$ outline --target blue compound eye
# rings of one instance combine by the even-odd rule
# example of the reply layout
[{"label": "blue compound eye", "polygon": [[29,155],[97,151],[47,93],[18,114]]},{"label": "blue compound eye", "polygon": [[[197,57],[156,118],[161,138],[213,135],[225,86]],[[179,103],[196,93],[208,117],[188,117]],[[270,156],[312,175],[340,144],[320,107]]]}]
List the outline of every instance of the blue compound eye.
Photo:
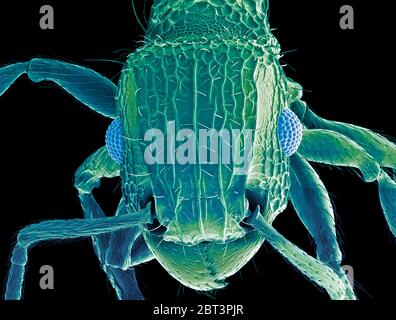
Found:
[{"label": "blue compound eye", "polygon": [[301,123],[296,114],[289,109],[285,108],[280,116],[278,124],[278,135],[282,149],[288,157],[292,156],[298,149],[301,143],[302,139],[302,130],[303,128]]},{"label": "blue compound eye", "polygon": [[123,128],[121,120],[118,118],[112,122],[108,129],[106,133],[106,145],[108,152],[110,156],[117,164],[121,165],[123,162],[125,150],[125,141]]}]

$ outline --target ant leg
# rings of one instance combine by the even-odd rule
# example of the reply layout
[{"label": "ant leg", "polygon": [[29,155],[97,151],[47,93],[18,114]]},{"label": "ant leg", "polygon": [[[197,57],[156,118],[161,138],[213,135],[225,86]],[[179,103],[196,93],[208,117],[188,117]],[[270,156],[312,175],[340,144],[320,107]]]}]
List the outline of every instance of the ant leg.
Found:
[{"label": "ant leg", "polygon": [[394,171],[396,168],[396,145],[384,137],[368,129],[360,127],[355,125],[323,119],[310,110],[306,104],[302,101],[298,101],[289,106],[299,117],[304,125],[309,129],[325,129],[342,135],[360,146],[382,167],[392,168]]},{"label": "ant leg", "polygon": [[292,204],[298,216],[315,241],[316,247],[317,258],[322,262],[333,269],[344,282],[346,287],[350,292],[350,296],[353,296],[353,290],[349,283],[344,271],[341,267],[342,259],[342,253],[337,238],[334,213],[328,193],[323,183],[312,167],[298,154],[291,156],[291,168],[290,172],[291,180],[290,196]]},{"label": "ant leg", "polygon": [[302,250],[293,244],[266,222],[259,212],[256,212],[256,214],[249,218],[247,222],[250,225],[263,235],[268,242],[292,264],[302,273],[318,285],[324,288],[332,299],[337,300],[355,300],[356,298],[353,292],[347,284],[339,276],[334,270],[318,260],[310,256]]},{"label": "ant leg", "polygon": [[[305,159],[309,161],[344,167],[352,167],[359,168],[363,175],[363,180],[367,182],[377,181],[379,186],[379,191],[382,209],[390,229],[396,238],[396,183],[381,167],[381,163],[377,161],[380,158],[371,156],[376,154],[372,151],[371,153],[366,149],[346,136],[342,134],[332,131],[320,129],[305,130],[302,141],[298,153]],[[380,157],[382,162],[388,165],[396,164],[396,153],[394,159],[391,153],[386,153],[388,154]],[[388,152],[384,144],[384,153]],[[396,144],[392,147],[396,150]],[[376,147],[379,150],[381,146]]]},{"label": "ant leg", "polygon": [[[120,166],[113,160],[111,158],[107,151],[106,147],[102,147],[85,160],[83,164],[77,169],[75,176],[75,186],[79,193],[79,196],[83,210],[85,219],[92,219],[106,217],[106,216],[95,199],[92,193],[95,188],[99,187],[101,178],[109,178],[118,177],[120,173]],[[102,267],[105,265],[105,258],[106,248],[108,247],[109,239],[109,234],[92,237],[95,252],[99,259]]]},{"label": "ant leg", "polygon": [[[110,236],[106,252],[105,263],[108,266],[125,270],[133,266],[152,260],[154,257],[152,254],[150,249],[146,245],[142,235],[142,227],[138,226],[128,229],[113,233]],[[116,215],[122,215],[127,214],[122,201],[121,202]]]},{"label": "ant leg", "polygon": [[22,289],[25,270],[28,258],[28,250],[34,245],[42,241],[61,240],[68,240],[85,237],[96,236],[130,228],[142,224],[151,222],[151,213],[150,208],[132,214],[113,217],[108,217],[88,220],[84,219],[46,221],[41,223],[31,225],[24,228],[20,231],[17,237],[17,242],[12,254],[10,267],[5,296],[5,300],[19,300],[22,295]]},{"label": "ant leg", "polygon": [[[154,258],[147,246],[136,240],[141,234],[141,227],[134,227],[108,234],[92,237],[95,251],[102,267],[115,290],[119,299],[126,300],[141,300],[143,297],[138,288],[133,267],[139,264],[150,260]],[[96,201],[92,193],[94,188],[99,187],[101,178],[110,178],[119,176],[120,172],[120,166],[109,156],[107,148],[103,147],[90,156],[77,171],[75,177],[75,185],[79,193],[82,206],[84,210],[84,218],[91,219],[105,217],[105,215]],[[121,200],[115,216],[119,216],[127,214],[124,204],[124,200]]]},{"label": "ant leg", "polygon": [[144,298],[139,289],[135,274],[135,266],[149,261],[155,258],[145,243],[142,235],[141,226],[136,226],[131,228],[115,232],[111,234],[106,256],[106,265],[103,267],[110,281],[116,292],[118,299],[123,300],[143,300]]},{"label": "ant leg", "polygon": [[19,76],[26,73],[33,82],[50,81],[54,82],[78,100],[96,112],[110,118],[117,118],[117,110],[115,101],[117,89],[116,85],[108,79],[93,70],[73,64],[56,60],[50,59],[35,58],[28,62],[16,63],[0,68],[0,96],[14,83]]}]

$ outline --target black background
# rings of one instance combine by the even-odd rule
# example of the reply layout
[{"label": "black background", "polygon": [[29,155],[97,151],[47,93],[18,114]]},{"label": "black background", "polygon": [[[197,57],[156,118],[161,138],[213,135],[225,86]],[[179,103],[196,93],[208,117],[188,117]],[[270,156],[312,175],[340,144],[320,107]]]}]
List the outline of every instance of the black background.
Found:
[{"label": "black background", "polygon": [[[375,5],[360,1],[300,1],[272,0],[270,20],[275,35],[286,53],[281,62],[290,65],[285,68],[288,75],[305,87],[305,100],[324,118],[357,124],[396,137],[393,112],[392,51],[389,40],[393,24],[385,1],[376,1]],[[103,145],[105,132],[110,121],[93,113],[65,93],[49,83],[32,84],[24,75],[0,98],[1,178],[0,280],[5,282],[10,253],[18,230],[31,223],[48,219],[69,219],[82,217],[76,191],[73,187],[73,174],[87,156]],[[123,64],[99,60],[103,59],[125,61],[125,55],[137,48],[143,34],[137,23],[129,0],[115,1],[20,1],[16,0],[11,4],[0,3],[0,65],[29,59],[35,57],[52,57],[87,66],[116,81]],[[337,211],[337,221],[345,257],[344,263],[353,266],[360,300],[375,301],[394,299],[396,283],[396,245],[381,213],[376,184],[365,184],[348,171],[316,166],[334,201]],[[245,302],[249,305],[271,306],[272,302],[287,301],[325,302],[329,300],[327,295],[309,282],[266,244],[253,260],[229,281],[229,287],[210,296],[182,287],[161,268],[156,261],[137,268],[141,288],[148,300],[152,301],[217,303],[221,301]],[[113,300],[115,295],[99,265],[89,240],[41,245],[30,250],[25,286],[25,300],[38,301]],[[289,239],[313,255],[313,243],[291,209],[287,209],[275,223],[275,227]],[[104,181],[102,189],[96,194],[107,213],[113,210],[119,197],[119,181]],[[339,9],[342,4],[354,4],[356,19],[356,30],[342,31],[339,27]],[[55,11],[55,30],[42,31],[39,27],[39,7],[44,4],[52,4]],[[55,291],[44,291],[39,288],[39,267],[46,264],[53,266],[55,271]],[[140,1],[136,1],[140,18],[144,15]],[[147,1],[147,13],[151,1]]]}]

